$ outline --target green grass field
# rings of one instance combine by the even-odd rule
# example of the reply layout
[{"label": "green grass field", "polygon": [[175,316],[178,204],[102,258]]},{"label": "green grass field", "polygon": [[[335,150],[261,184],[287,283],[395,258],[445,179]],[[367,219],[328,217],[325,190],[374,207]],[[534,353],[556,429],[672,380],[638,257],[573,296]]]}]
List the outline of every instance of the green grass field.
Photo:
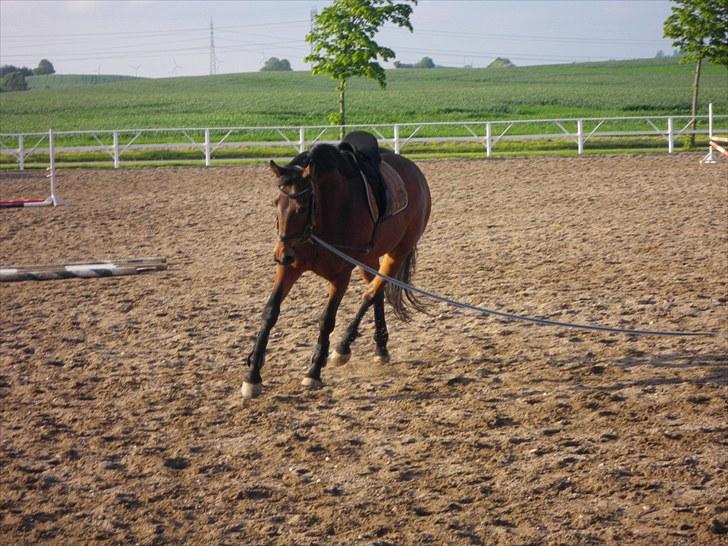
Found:
[{"label": "green grass field", "polygon": [[[644,60],[492,69],[413,69],[388,71],[388,87],[382,91],[376,83],[362,79],[351,80],[347,98],[347,122],[355,124],[520,120],[632,116],[689,115],[694,66],[671,59],[648,59]],[[141,79],[124,77],[52,75],[32,77],[30,91],[0,94],[0,133],[56,131],[141,129],[146,128],[193,128],[328,125],[328,117],[338,106],[334,82],[326,77],[313,77],[307,72],[262,72],[226,75],[161,79]],[[713,102],[717,114],[728,114],[728,68],[709,64],[703,68],[700,99],[701,113],[707,113],[707,103]],[[566,138],[498,143],[497,153],[574,153],[574,142]],[[588,149],[593,152],[638,149],[664,151],[665,141],[657,137],[620,141],[591,139]],[[128,150],[125,155],[126,160],[172,161],[200,157],[199,149],[160,151]],[[431,155],[442,149],[464,156],[482,154],[483,146],[476,143],[465,145],[452,143],[438,146],[410,145],[406,153]],[[278,152],[280,156],[295,153],[295,148],[285,149],[218,150],[215,158],[245,159]],[[109,161],[108,152],[64,152],[59,159],[66,162]],[[651,130],[643,121],[631,122],[608,122],[599,131]],[[135,143],[185,142],[185,137],[179,134],[142,135]],[[278,139],[274,131],[266,133],[234,133],[225,142]],[[556,126],[516,126],[507,134],[558,133]],[[58,136],[58,146],[91,145],[99,143],[93,137]],[[455,128],[429,127],[418,132],[416,136],[453,136],[464,132]],[[15,161],[9,154],[2,155],[0,162],[8,166]],[[111,145],[111,135],[98,135],[105,145]],[[335,140],[337,131],[330,130],[322,138]],[[212,133],[211,140],[217,143],[225,131]],[[287,133],[292,142],[299,138],[295,128]],[[129,134],[120,137],[122,147],[134,134]],[[201,143],[203,133],[199,131],[191,136]],[[473,131],[482,136],[483,126],[473,126]],[[306,139],[317,137],[317,131],[308,132]],[[728,121],[720,121],[720,128],[728,129]],[[402,136],[406,138],[412,130],[403,128]],[[43,162],[41,154],[29,161]],[[574,122],[565,127],[575,133]],[[585,123],[587,133],[596,126]],[[497,135],[504,127],[493,127]],[[382,134],[392,137],[390,128]]]},{"label": "green grass field", "polygon": [[[373,82],[361,79],[352,80],[348,96],[348,120],[351,124],[467,120],[487,120],[640,115],[689,115],[693,66],[668,59],[495,69],[421,69],[388,71],[388,88],[382,90]],[[31,91],[0,94],[0,132],[24,132],[57,130],[304,125],[326,125],[329,114],[338,108],[333,81],[323,76],[315,77],[306,72],[265,72],[214,76],[159,79],[131,79],[85,86],[78,75],[65,84],[51,85],[54,76],[46,77],[50,82],[33,82]],[[709,64],[704,68],[700,101],[704,112],[709,101],[713,102],[718,112],[728,112],[728,69]]]},{"label": "green grass field", "polygon": [[140,79],[131,76],[109,75],[65,75],[52,74],[48,75],[37,75],[25,77],[29,89],[61,89],[82,87],[86,87],[92,85],[98,85]]}]

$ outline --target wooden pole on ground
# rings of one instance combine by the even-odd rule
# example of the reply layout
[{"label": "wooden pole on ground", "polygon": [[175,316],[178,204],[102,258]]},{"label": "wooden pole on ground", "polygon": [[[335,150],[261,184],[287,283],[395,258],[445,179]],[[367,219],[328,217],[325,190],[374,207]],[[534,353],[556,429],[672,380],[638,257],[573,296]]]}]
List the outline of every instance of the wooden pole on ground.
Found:
[{"label": "wooden pole on ground", "polygon": [[149,258],[137,258],[103,261],[17,267],[0,267],[0,282],[10,282],[32,280],[52,280],[72,278],[90,278],[139,274],[148,272],[166,270],[168,265],[165,257],[151,257]]}]

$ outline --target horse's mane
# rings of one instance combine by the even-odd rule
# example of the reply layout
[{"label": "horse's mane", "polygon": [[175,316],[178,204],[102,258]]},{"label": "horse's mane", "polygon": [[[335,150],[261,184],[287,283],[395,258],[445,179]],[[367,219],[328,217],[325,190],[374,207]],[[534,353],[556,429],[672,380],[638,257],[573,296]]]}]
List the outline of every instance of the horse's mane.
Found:
[{"label": "horse's mane", "polygon": [[321,143],[314,146],[311,150],[300,153],[295,157],[291,161],[287,166],[304,168],[312,163],[319,174],[324,174],[332,171],[337,170],[347,177],[353,176],[358,172],[354,161],[350,154],[343,153],[336,147],[329,144]]}]

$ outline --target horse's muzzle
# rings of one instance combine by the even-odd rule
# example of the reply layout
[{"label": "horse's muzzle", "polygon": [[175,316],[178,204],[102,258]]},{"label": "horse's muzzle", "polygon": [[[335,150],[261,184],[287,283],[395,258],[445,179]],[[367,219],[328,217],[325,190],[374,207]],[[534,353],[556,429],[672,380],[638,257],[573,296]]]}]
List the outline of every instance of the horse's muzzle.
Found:
[{"label": "horse's muzzle", "polygon": [[288,266],[294,261],[296,257],[295,252],[290,246],[280,241],[276,246],[274,252],[274,261],[280,265],[284,266]]}]

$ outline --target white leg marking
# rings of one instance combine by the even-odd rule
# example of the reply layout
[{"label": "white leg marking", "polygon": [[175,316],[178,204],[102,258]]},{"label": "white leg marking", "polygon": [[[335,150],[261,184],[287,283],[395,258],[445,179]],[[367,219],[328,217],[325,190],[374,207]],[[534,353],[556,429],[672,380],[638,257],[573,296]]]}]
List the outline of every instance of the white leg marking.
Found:
[{"label": "white leg marking", "polygon": [[319,389],[323,387],[323,383],[319,380],[314,379],[309,377],[304,377],[304,378],[301,383],[302,385],[307,387],[310,389]]},{"label": "white leg marking", "polygon": [[241,388],[241,393],[244,399],[251,399],[256,397],[260,395],[262,391],[262,383],[254,384],[244,382]]},{"label": "white leg marking", "polygon": [[343,355],[339,353],[335,350],[331,350],[328,357],[328,363],[336,365],[344,365],[349,361],[351,357],[351,353]]}]

